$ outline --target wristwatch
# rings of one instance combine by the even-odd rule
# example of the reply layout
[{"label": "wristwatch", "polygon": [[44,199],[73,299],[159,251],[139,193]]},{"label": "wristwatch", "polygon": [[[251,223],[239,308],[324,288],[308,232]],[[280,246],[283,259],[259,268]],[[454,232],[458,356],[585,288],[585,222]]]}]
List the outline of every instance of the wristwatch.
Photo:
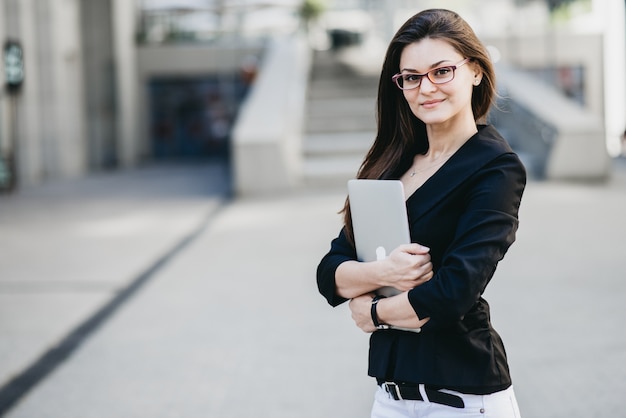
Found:
[{"label": "wristwatch", "polygon": [[379,321],[376,308],[378,302],[381,299],[386,297],[381,295],[377,295],[372,299],[371,310],[371,315],[373,323],[376,328],[380,330],[389,329],[391,328],[391,326],[380,322]]}]

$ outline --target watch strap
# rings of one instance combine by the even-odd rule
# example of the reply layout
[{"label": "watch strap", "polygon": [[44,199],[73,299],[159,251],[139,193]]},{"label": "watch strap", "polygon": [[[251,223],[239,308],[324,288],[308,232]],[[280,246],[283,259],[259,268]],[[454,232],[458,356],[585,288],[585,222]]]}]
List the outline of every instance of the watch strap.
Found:
[{"label": "watch strap", "polygon": [[386,297],[381,295],[377,295],[372,299],[371,308],[371,315],[372,321],[376,329],[388,329],[391,327],[388,325],[380,322],[378,318],[377,311],[377,305],[381,298],[382,299]]}]

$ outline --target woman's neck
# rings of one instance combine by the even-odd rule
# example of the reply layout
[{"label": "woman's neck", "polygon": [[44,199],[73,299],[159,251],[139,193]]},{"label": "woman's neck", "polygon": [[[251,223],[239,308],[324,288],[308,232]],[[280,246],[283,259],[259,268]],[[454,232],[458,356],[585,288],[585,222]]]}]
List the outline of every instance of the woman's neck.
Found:
[{"label": "woman's neck", "polygon": [[435,160],[445,155],[449,155],[455,152],[470,138],[477,133],[477,126],[473,119],[469,122],[460,124],[458,123],[452,126],[432,125],[426,125],[429,145],[429,149],[426,155],[429,159]]}]

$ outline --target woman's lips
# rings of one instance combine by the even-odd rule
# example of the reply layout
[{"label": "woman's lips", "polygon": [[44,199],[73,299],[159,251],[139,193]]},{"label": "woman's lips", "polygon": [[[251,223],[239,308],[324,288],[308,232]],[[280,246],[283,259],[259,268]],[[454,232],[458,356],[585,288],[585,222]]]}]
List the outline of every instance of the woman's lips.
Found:
[{"label": "woman's lips", "polygon": [[422,106],[427,109],[436,107],[439,103],[443,102],[443,100],[430,100],[422,103]]}]

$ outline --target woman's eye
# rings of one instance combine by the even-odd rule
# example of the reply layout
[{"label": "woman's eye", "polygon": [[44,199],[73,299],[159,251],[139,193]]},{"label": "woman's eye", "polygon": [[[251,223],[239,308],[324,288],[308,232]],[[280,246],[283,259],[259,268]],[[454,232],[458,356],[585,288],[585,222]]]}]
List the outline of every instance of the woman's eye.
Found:
[{"label": "woman's eye", "polygon": [[433,70],[433,75],[436,77],[445,77],[449,75],[449,73],[453,70],[449,67],[442,67],[444,68],[440,68]]},{"label": "woman's eye", "polygon": [[403,76],[403,80],[407,82],[417,82],[422,77],[419,75],[412,74],[408,74]]}]

